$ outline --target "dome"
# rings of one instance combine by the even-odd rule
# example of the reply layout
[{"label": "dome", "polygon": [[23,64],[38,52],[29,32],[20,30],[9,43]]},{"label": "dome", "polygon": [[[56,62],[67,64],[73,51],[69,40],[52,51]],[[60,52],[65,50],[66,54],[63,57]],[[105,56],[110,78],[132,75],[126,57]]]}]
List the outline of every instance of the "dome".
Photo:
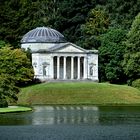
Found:
[{"label": "dome", "polygon": [[53,43],[66,42],[65,38],[61,33],[54,29],[47,27],[38,27],[30,31],[24,35],[21,41],[21,43]]}]

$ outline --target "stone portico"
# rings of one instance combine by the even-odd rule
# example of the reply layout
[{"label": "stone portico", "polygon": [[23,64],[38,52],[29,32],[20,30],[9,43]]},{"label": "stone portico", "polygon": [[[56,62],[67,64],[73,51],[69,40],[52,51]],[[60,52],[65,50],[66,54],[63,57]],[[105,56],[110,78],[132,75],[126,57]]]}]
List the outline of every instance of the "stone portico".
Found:
[{"label": "stone portico", "polygon": [[[53,29],[44,27],[39,27],[29,32],[23,37],[21,47],[27,50],[28,48],[31,50],[32,54],[32,63],[34,70],[35,75],[34,77],[39,79],[43,81],[46,80],[83,80],[90,79],[88,80],[98,81],[98,51],[96,50],[86,50],[72,43],[65,41],[64,36],[57,31]],[[47,38],[46,40],[43,38]],[[39,41],[37,40],[39,37]]]}]

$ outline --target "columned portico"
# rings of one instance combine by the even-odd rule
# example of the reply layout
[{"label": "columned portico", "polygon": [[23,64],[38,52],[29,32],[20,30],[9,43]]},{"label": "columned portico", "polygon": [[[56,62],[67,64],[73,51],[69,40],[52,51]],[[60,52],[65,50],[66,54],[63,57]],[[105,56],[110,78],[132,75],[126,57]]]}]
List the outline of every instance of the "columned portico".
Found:
[{"label": "columned portico", "polygon": [[[57,59],[53,59],[53,62],[50,62],[53,64],[52,66],[52,70],[54,78],[54,80],[56,76],[56,79],[61,79],[68,80],[66,79],[74,80],[87,79],[87,70],[86,72],[87,61],[86,57],[82,56],[81,57],[79,56],[56,56],[52,57]],[[54,66],[54,64],[55,62],[57,65],[57,67]],[[73,73],[76,72],[75,74]],[[60,64],[61,62],[61,66]],[[71,65],[68,65],[69,64]]]}]

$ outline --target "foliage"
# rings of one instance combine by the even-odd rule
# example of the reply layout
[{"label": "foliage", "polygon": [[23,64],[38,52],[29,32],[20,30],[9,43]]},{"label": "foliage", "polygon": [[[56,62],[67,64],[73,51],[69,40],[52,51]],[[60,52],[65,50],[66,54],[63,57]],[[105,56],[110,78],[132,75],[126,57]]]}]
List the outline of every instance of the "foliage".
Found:
[{"label": "foliage", "polygon": [[83,32],[83,39],[85,39],[83,45],[84,48],[88,48],[89,49],[94,48],[98,49],[98,48],[100,45],[100,35],[106,32],[108,28],[109,24],[109,19],[108,15],[105,10],[101,7],[97,6],[97,7],[93,9],[89,12],[88,17],[86,23],[81,26],[82,34]]},{"label": "foliage", "polygon": [[124,69],[124,70],[126,74],[129,78],[129,79],[133,81],[133,80],[138,79],[140,78],[140,14],[138,14],[133,22],[130,30],[127,35],[127,39],[125,43],[126,44],[126,48],[125,52],[123,65]]},{"label": "foliage", "polygon": [[4,99],[0,99],[0,108],[7,107],[8,107],[8,104],[6,100]]},{"label": "foliage", "polygon": [[16,101],[18,100],[17,95],[17,94],[19,91],[18,85],[19,87],[27,82],[31,81],[33,78],[33,69],[32,69],[30,60],[27,57],[26,53],[24,52],[20,49],[12,49],[11,47],[7,46],[0,48],[0,85],[0,100],[2,100],[1,104],[1,108],[3,106],[7,106],[7,105],[9,101],[11,102]]},{"label": "foliage", "polygon": [[96,0],[76,0],[78,1],[72,0],[60,0],[62,1],[58,2],[58,8],[59,8],[57,16],[54,22],[54,27],[64,34],[68,41],[76,43],[74,42],[76,42],[80,40],[82,35],[81,34],[81,30],[80,28],[81,24],[84,24],[88,13],[90,9],[94,8],[96,3]]},{"label": "foliage", "polygon": [[109,14],[111,22],[111,26],[117,28],[123,28],[127,30],[129,30],[130,27],[134,18],[140,11],[140,1],[138,0],[106,0],[105,6],[106,8],[106,10]]},{"label": "foliage", "polygon": [[17,95],[18,91],[19,93],[19,88],[16,86],[15,85],[13,78],[13,77],[8,74],[0,74],[0,99],[4,101],[2,102],[7,102],[8,98],[9,99],[13,101],[17,101],[18,100]]},{"label": "foliage", "polygon": [[0,74],[10,74],[8,75],[12,76],[13,82],[14,80],[16,84],[19,85],[23,83],[25,83],[32,80],[33,76],[33,71],[30,60],[27,58],[26,53],[25,53],[20,49],[13,49],[9,47],[5,47],[0,49]]},{"label": "foliage", "polygon": [[121,64],[123,60],[123,56],[125,48],[124,44],[123,43],[124,40],[126,35],[126,31],[122,29],[119,29],[111,28],[106,34],[102,35],[101,40],[101,47],[99,49],[99,58],[100,72],[100,76],[101,80],[110,81],[112,83],[119,83],[124,82],[125,79],[125,75]]},{"label": "foliage", "polygon": [[140,79],[137,79],[133,81],[132,84],[133,87],[140,88]]}]

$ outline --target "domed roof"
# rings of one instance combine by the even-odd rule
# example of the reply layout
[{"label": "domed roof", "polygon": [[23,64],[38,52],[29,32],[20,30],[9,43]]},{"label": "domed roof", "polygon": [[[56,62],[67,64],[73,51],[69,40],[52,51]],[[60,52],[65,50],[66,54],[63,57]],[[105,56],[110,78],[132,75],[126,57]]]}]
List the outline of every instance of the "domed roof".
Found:
[{"label": "domed roof", "polygon": [[65,37],[59,32],[51,28],[47,27],[38,27],[30,31],[24,35],[21,41],[21,43],[53,43],[66,42]]}]

